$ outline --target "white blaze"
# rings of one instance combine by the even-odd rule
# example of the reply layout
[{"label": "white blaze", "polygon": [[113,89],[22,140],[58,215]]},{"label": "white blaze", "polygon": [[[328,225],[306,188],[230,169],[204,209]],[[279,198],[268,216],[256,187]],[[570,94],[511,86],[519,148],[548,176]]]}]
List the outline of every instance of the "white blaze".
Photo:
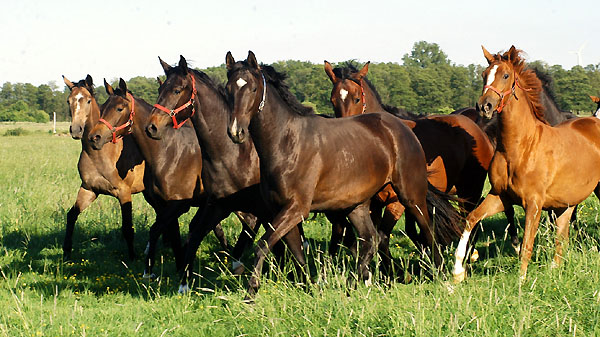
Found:
[{"label": "white blaze", "polygon": [[236,81],[236,85],[237,84],[239,88],[241,88],[248,83],[244,80],[245,79],[240,78]]},{"label": "white blaze", "polygon": [[84,96],[80,93],[79,93],[75,96],[76,106],[75,112],[78,112],[80,109],[80,98],[81,100]]},{"label": "white blaze", "polygon": [[341,89],[340,92],[340,96],[343,102],[344,101],[345,101],[346,96],[347,98],[348,91],[344,89]]},{"label": "white blaze", "polygon": [[[488,75],[486,85],[490,85],[494,82],[495,78],[495,74],[498,67],[498,65],[495,65],[490,71]],[[483,93],[485,94],[488,89],[489,88],[485,88]]]},{"label": "white blaze", "polygon": [[231,127],[231,133],[232,135],[236,135],[237,133],[238,126],[237,125],[237,118],[234,118],[234,121]]}]

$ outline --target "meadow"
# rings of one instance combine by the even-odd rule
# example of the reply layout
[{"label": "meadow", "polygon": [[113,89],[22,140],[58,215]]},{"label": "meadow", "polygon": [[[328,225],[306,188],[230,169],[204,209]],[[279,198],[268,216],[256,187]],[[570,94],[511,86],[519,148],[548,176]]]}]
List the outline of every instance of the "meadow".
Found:
[{"label": "meadow", "polygon": [[[76,225],[72,261],[63,262],[61,249],[67,212],[74,202],[80,182],[76,166],[81,144],[66,135],[68,123],[60,123],[57,135],[51,134],[48,124],[0,124],[0,335],[5,336],[332,336],[600,336],[600,279],[598,199],[592,195],[580,206],[563,266],[551,269],[554,246],[554,229],[545,215],[541,223],[527,280],[521,281],[518,275],[518,258],[504,237],[505,217],[498,215],[484,221],[485,230],[477,244],[481,259],[470,266],[470,277],[462,284],[452,285],[449,269],[433,278],[425,271],[430,264],[402,234],[403,222],[398,224],[390,243],[398,275],[412,271],[409,283],[401,277],[391,281],[376,273],[376,281],[369,287],[354,281],[355,261],[343,251],[337,259],[326,255],[331,227],[320,214],[305,223],[306,234],[310,242],[308,255],[313,282],[298,284],[286,277],[291,267],[270,264],[259,293],[252,304],[243,302],[248,273],[240,277],[230,274],[231,261],[211,233],[201,245],[194,267],[196,275],[193,291],[184,295],[177,294],[178,279],[170,249],[161,246],[155,271],[161,276],[153,281],[142,278],[143,264],[141,258],[129,262],[120,230],[120,212],[117,199],[101,195],[80,217]],[[138,256],[142,256],[154,214],[141,195],[134,195],[133,218],[136,232],[135,243]],[[228,239],[233,242],[240,228],[238,220],[231,216],[223,224]],[[185,234],[194,209],[179,220]],[[252,262],[252,253],[248,252],[243,260],[248,267]],[[451,265],[451,251],[446,254],[447,265]],[[523,211],[516,211],[523,222]]]}]

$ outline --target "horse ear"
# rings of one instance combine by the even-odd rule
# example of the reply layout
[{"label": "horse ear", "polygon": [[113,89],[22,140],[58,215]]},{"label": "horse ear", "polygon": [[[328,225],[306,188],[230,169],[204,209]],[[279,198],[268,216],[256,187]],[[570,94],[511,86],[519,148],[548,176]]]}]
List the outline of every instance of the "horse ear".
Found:
[{"label": "horse ear", "polygon": [[368,61],[358,73],[358,76],[357,76],[359,80],[363,78],[367,75],[368,71],[368,66],[369,68],[370,61]]},{"label": "horse ear", "polygon": [[74,86],[74,84],[63,75],[62,75],[64,83],[66,84],[70,91],[71,90],[72,90]]},{"label": "horse ear", "polygon": [[252,68],[259,69],[259,66],[255,56],[253,52],[249,50],[247,60],[248,63]]},{"label": "horse ear", "polygon": [[230,51],[228,51],[226,55],[226,66],[228,70],[231,70],[233,66],[235,63],[235,61]]},{"label": "horse ear", "polygon": [[122,92],[123,90],[123,95],[124,95],[128,92],[127,87],[127,85],[125,81],[121,78],[119,80],[119,88],[120,88]]},{"label": "horse ear", "polygon": [[158,57],[161,65],[165,73],[166,75],[172,67],[161,59],[160,56]]},{"label": "horse ear", "polygon": [[600,103],[600,98],[596,96],[591,96],[590,94],[590,98],[591,98],[593,102],[598,103]]},{"label": "horse ear", "polygon": [[92,78],[88,73],[85,79],[86,84],[91,88],[93,88],[93,80]]},{"label": "horse ear", "polygon": [[188,70],[188,67],[186,59],[181,55],[180,54],[179,67],[181,69],[187,74]]},{"label": "horse ear", "polygon": [[160,78],[160,77],[157,76],[156,78],[160,88],[161,85],[162,87],[163,82]]},{"label": "horse ear", "polygon": [[112,87],[106,80],[105,78],[104,80],[104,84],[106,91],[108,95],[113,95],[114,93],[114,91]]},{"label": "horse ear", "polygon": [[484,46],[483,45],[481,46],[484,54],[484,56],[488,62],[488,64],[491,64],[493,62],[494,58],[492,54],[488,52]]},{"label": "horse ear", "polygon": [[512,45],[508,51],[507,53],[508,55],[508,60],[512,62],[513,61],[517,60],[519,56],[518,54],[519,54],[518,50],[516,49],[514,45]]},{"label": "horse ear", "polygon": [[327,74],[331,81],[334,84],[338,82],[338,80],[336,76],[333,71],[332,65],[327,61],[325,59],[324,64],[324,69],[326,74]]}]

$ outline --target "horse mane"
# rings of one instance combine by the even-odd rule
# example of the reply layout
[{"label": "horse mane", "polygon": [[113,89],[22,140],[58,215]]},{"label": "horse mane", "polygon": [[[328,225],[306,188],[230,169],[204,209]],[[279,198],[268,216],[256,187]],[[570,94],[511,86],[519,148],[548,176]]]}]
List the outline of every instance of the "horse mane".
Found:
[{"label": "horse mane", "polygon": [[[376,99],[386,112],[388,112],[398,117],[406,119],[415,120],[421,117],[417,114],[408,111],[404,109],[389,105],[383,103],[380,95],[373,84],[364,76],[362,80],[367,84],[372,91]],[[355,65],[349,61],[347,61],[341,67],[337,67],[332,70],[338,79],[344,80],[346,79],[352,81],[361,87],[362,85],[360,81],[356,80],[353,75],[359,72]]]},{"label": "horse mane", "polygon": [[215,91],[222,97],[225,102],[229,102],[227,92],[224,85],[216,82],[218,81],[205,73],[201,71],[194,69],[189,69],[199,81]]},{"label": "horse mane", "polygon": [[305,116],[310,115],[314,115],[314,111],[312,107],[306,106],[301,104],[296,97],[291,91],[285,80],[287,78],[287,74],[280,72],[276,71],[272,66],[261,64],[261,69],[266,81],[272,85],[275,88],[279,95],[290,108],[295,112],[300,115]]},{"label": "horse mane", "polygon": [[556,106],[558,106],[557,102],[556,93],[554,89],[554,81],[550,74],[542,69],[538,67],[530,67],[535,73],[539,80],[541,81],[543,90],[545,91],[547,95],[552,101]]},{"label": "horse mane", "polygon": [[74,87],[84,88],[89,91],[93,98],[94,97],[95,99],[95,91],[93,85],[92,86],[88,86],[85,79],[83,79],[74,84],[73,83]]},{"label": "horse mane", "polygon": [[493,55],[493,62],[508,62],[512,64],[513,69],[519,80],[520,86],[526,90],[523,90],[529,101],[534,115],[536,118],[545,124],[549,125],[544,116],[544,108],[541,101],[542,83],[537,76],[535,71],[527,67],[525,60],[521,55],[523,51],[512,48],[503,54],[500,53]]}]

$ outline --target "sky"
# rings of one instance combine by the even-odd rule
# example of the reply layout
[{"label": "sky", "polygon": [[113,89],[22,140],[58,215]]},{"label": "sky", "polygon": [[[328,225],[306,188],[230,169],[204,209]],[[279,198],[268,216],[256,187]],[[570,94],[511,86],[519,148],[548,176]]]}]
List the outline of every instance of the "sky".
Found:
[{"label": "sky", "polygon": [[174,65],[182,54],[191,66],[202,68],[224,64],[226,51],[231,51],[235,59],[245,59],[249,49],[254,52],[259,62],[268,64],[283,60],[297,60],[321,63],[325,60],[338,62],[354,59],[360,62],[401,62],[402,56],[410,52],[416,41],[436,42],[454,64],[485,64],[481,44],[493,53],[507,50],[512,44],[526,52],[528,60],[539,60],[568,69],[578,64],[577,51],[581,49],[582,66],[600,63],[600,26],[597,16],[597,0],[569,1],[542,0],[468,1],[376,1],[279,0],[245,1],[232,0],[174,1],[128,1],[124,0],[76,1],[43,1],[20,0],[3,2],[0,14],[0,82],[43,84],[53,82],[63,87],[61,74],[75,82],[90,74],[96,85],[101,85],[103,77],[110,81],[121,77],[126,80],[136,76],[154,77],[163,74],[157,56]]}]

